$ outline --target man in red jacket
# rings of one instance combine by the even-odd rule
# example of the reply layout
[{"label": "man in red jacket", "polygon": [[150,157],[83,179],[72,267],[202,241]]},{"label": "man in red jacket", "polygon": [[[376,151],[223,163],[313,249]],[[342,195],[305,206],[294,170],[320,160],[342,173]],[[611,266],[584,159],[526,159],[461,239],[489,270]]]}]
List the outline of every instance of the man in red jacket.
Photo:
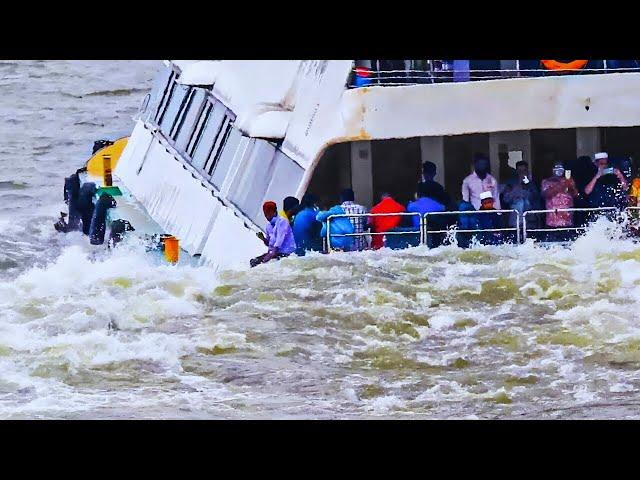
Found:
[{"label": "man in red jacket", "polygon": [[[400,226],[403,216],[395,215],[393,216],[379,216],[369,217],[369,225],[371,226],[372,232],[377,233],[386,232]],[[389,213],[400,213],[405,212],[405,207],[396,201],[387,193],[381,194],[381,201],[371,209],[370,213],[374,214]],[[383,235],[372,235],[371,249],[378,249],[384,247]]]}]

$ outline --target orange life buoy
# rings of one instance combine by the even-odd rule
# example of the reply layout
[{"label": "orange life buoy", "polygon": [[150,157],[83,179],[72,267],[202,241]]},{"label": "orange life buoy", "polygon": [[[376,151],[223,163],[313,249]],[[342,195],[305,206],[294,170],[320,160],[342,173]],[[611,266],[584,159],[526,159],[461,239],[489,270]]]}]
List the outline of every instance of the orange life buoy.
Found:
[{"label": "orange life buoy", "polygon": [[560,62],[556,60],[541,60],[541,62],[546,69],[551,70],[578,70],[584,68],[587,64],[589,60],[574,60],[567,62]]}]

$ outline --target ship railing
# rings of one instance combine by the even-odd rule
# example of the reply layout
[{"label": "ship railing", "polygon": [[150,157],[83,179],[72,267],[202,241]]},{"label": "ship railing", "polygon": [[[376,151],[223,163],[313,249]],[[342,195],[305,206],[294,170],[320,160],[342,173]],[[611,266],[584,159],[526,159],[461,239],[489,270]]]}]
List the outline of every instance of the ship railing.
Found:
[{"label": "ship railing", "polygon": [[453,68],[436,70],[432,69],[418,70],[368,70],[365,77],[360,76],[362,70],[357,67],[352,70],[353,74],[348,87],[353,88],[377,86],[399,86],[476,81],[521,78],[530,78],[565,75],[609,73],[623,73],[640,72],[640,67],[612,68],[589,68],[554,71],[539,69],[484,69],[462,70]]},{"label": "ship railing", "polygon": [[[326,235],[324,239],[325,251],[333,251],[337,249],[332,248],[331,238],[340,237],[351,237],[384,236],[388,235],[397,236],[419,235],[419,244],[424,244],[423,227],[423,219],[419,213],[403,212],[399,213],[376,213],[354,214],[340,214],[332,215],[327,218],[327,222]],[[420,225],[417,231],[414,227],[410,230],[377,232],[372,231],[368,228],[363,229],[363,232],[351,233],[331,233],[331,221],[338,218],[358,219],[363,217],[367,218],[376,217],[411,217],[419,219]]]},{"label": "ship railing", "polygon": [[[614,213],[621,212],[617,207],[592,207],[590,208],[562,208],[525,211],[522,215],[523,237],[525,241],[532,233],[537,234],[548,234],[552,232],[569,232],[582,233],[586,230],[587,226],[595,220],[592,214]],[[546,221],[541,221],[538,217],[535,221],[531,218],[535,215],[549,214],[548,213],[558,214],[559,213],[571,213],[570,225],[564,226],[558,226],[534,227],[530,226],[534,221],[538,224],[546,225]],[[585,217],[576,225],[574,212],[586,213]],[[631,208],[639,208],[637,207],[630,207],[625,210]]]},{"label": "ship railing", "polygon": [[[521,235],[521,224],[519,212],[513,209],[503,209],[499,210],[483,210],[430,212],[425,214],[423,218],[424,237],[424,243],[430,246],[432,245],[429,235],[447,235],[451,240],[455,239],[458,243],[458,234],[477,234],[492,233],[499,234],[503,232],[514,234],[516,243],[520,243]],[[498,214],[503,224],[508,223],[510,218],[515,218],[515,226],[509,226],[494,228],[484,228],[466,229],[458,227],[458,222],[461,216],[466,216],[467,218],[487,214]],[[447,216],[455,216],[455,221],[447,228],[439,228],[440,223],[435,219]],[[509,243],[505,238],[496,236],[494,240],[498,243]],[[435,222],[435,230],[429,227]],[[507,221],[502,220],[503,218]]]},{"label": "ship railing", "polygon": [[[413,212],[369,214],[344,214],[332,215],[327,218],[326,234],[323,238],[324,251],[335,251],[337,248],[330,248],[332,238],[341,237],[401,236],[414,238],[405,246],[426,245],[430,247],[441,245],[444,241],[460,243],[460,234],[468,234],[465,240],[470,242],[474,235],[483,234],[497,234],[493,239],[489,237],[489,243],[521,243],[532,237],[550,236],[555,232],[563,232],[567,235],[584,233],[590,223],[603,215],[620,215],[628,220],[629,227],[640,231],[640,207],[627,207],[621,210],[615,207],[594,207],[590,208],[567,208],[532,210],[522,213],[514,209],[457,211],[430,212],[422,215]],[[354,219],[363,217],[408,217],[419,218],[419,228],[399,226],[389,231],[374,232],[368,227],[361,232],[351,233],[331,233],[331,221],[338,218]],[[475,217],[488,214],[497,214],[502,218],[501,225],[507,225],[515,222],[515,226],[503,226],[495,228],[459,228],[459,220],[463,217]],[[554,227],[546,225],[546,219],[535,219],[531,217],[551,213],[573,213],[580,212],[586,215],[576,224],[575,215],[571,215],[571,225]],[[455,217],[449,221],[438,221],[438,217],[442,218],[447,216]],[[484,235],[477,239],[482,243],[488,242]],[[390,248],[405,248],[395,244]],[[514,241],[508,240],[511,235]],[[556,242],[560,239],[552,237]]]}]

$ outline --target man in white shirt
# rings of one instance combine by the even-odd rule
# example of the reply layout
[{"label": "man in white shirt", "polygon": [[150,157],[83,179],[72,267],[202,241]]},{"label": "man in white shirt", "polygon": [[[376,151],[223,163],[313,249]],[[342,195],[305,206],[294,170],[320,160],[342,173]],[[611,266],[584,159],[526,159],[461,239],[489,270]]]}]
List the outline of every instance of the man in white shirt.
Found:
[{"label": "man in white shirt", "polygon": [[[346,214],[366,214],[367,212],[365,207],[354,202],[355,198],[354,193],[352,189],[344,189],[341,194],[342,207]],[[362,216],[358,217],[348,217],[354,228],[354,233],[360,234],[364,232],[366,228],[367,218],[366,216]],[[359,235],[351,238],[355,239],[353,245],[355,250],[363,250],[368,246],[364,235]]]},{"label": "man in white shirt", "polygon": [[481,205],[480,194],[484,192],[491,192],[494,200],[494,209],[501,210],[498,188],[498,183],[494,177],[489,173],[490,164],[489,159],[481,155],[477,155],[474,160],[474,172],[465,178],[462,184],[462,199],[472,204],[477,211]]}]

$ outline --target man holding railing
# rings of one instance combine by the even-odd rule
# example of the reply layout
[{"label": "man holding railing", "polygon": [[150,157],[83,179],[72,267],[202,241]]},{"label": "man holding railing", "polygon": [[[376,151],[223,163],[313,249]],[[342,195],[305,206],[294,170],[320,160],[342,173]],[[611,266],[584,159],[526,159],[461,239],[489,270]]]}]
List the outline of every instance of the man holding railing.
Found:
[{"label": "man holding railing", "polygon": [[296,247],[294,236],[288,220],[278,215],[276,202],[268,201],[263,204],[263,212],[267,221],[266,232],[266,236],[261,232],[257,233],[258,238],[268,247],[268,252],[250,260],[250,266],[252,267],[288,256],[295,251]]}]

